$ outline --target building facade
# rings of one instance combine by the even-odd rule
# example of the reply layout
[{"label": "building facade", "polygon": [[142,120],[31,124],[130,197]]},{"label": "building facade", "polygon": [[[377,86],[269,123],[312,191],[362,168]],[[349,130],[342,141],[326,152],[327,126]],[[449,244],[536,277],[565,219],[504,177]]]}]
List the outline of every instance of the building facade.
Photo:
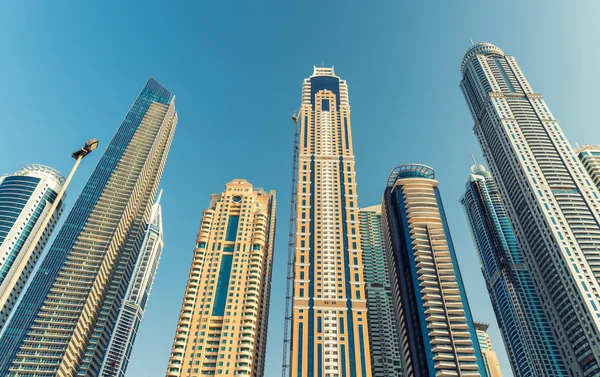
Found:
[{"label": "building facade", "polygon": [[424,165],[411,164],[396,167],[389,176],[383,199],[383,211],[384,233],[389,265],[395,313],[401,347],[404,377],[460,376],[487,376],[478,343],[476,333],[443,207],[437,181],[431,168]]},{"label": "building facade", "polygon": [[371,376],[370,355],[366,299],[364,285],[362,256],[358,217],[358,205],[347,84],[337,76],[332,68],[315,68],[313,75],[304,80],[302,88],[302,104],[298,114],[299,124],[299,160],[297,181],[294,283],[292,318],[292,336],[290,346],[290,373],[292,377]]},{"label": "building facade", "polygon": [[162,221],[162,211],[160,203],[161,193],[153,206],[142,244],[134,266],[132,275],[107,349],[100,373],[101,377],[124,377],[137,336],[137,332],[142,320],[160,259],[164,244]]},{"label": "building facade", "polygon": [[518,245],[514,231],[492,175],[481,164],[474,164],[465,191],[460,201],[465,211],[489,294],[511,363],[514,375],[523,377],[546,376],[567,376],[565,364],[542,304],[531,274],[527,266],[525,258]]},{"label": "building facade", "polygon": [[585,145],[580,147],[579,147],[574,151],[577,156],[580,160],[586,170],[589,174],[592,180],[596,187],[600,188],[600,145]]},{"label": "building facade", "polygon": [[227,184],[223,194],[212,194],[209,208],[204,211],[194,253],[166,375],[170,377],[186,377],[210,375],[224,376],[229,375],[263,376],[264,370],[272,268],[276,204],[274,191],[269,192],[255,188],[245,180],[237,179]]},{"label": "building facade", "polygon": [[359,227],[361,239],[362,259],[364,267],[364,278],[368,312],[369,343],[370,343],[372,377],[402,376],[402,371],[399,341],[394,315],[388,264],[383,238],[383,233],[381,211],[381,205],[359,209]]},{"label": "building facade", "polygon": [[89,179],[35,275],[10,321],[5,326],[5,330],[0,340],[0,376],[97,376],[108,345],[148,222],[177,122],[174,98],[168,90],[150,78],[135,101]]},{"label": "building facade", "polygon": [[55,211],[29,259],[23,271],[18,271],[18,266],[36,233],[51,207],[64,183],[65,179],[58,171],[46,166],[33,164],[26,166],[18,172],[0,177],[0,295],[8,289],[9,281],[18,273],[18,282],[14,287],[4,307],[0,308],[0,330],[3,328],[29,277],[53,231],[64,209],[65,195]]},{"label": "building facade", "polygon": [[[478,342],[481,350],[484,364],[488,377],[502,377],[502,374],[500,370],[498,359],[496,353],[493,349],[489,335],[487,332],[489,325],[484,323],[475,322],[475,325]],[[516,376],[522,376],[522,374],[516,374]]]},{"label": "building facade", "polygon": [[581,163],[574,154],[571,146],[548,107],[542,95],[534,92],[513,56],[505,55],[499,47],[486,43],[472,45],[467,51],[461,65],[462,80],[460,85],[475,123],[474,130],[505,205],[521,251],[525,255],[526,261],[557,342],[557,346],[560,350],[569,376],[600,376],[600,253],[600,193]]}]

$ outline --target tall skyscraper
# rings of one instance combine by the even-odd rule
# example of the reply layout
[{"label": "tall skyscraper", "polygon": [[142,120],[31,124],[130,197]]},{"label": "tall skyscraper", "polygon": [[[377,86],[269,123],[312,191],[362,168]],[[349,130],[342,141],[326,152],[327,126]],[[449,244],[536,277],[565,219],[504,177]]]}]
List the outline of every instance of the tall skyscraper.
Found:
[{"label": "tall skyscraper", "polygon": [[297,180],[294,284],[292,318],[292,329],[290,371],[291,377],[371,376],[370,355],[366,300],[364,286],[362,256],[358,217],[358,207],[347,83],[335,75],[333,68],[315,68],[313,75],[304,80],[302,88],[302,104],[298,114],[299,122],[299,160]]},{"label": "tall skyscraper", "polygon": [[464,208],[476,248],[486,284],[515,375],[524,377],[531,376],[567,376],[564,361],[542,304],[531,274],[526,266],[525,258],[518,245],[516,237],[492,175],[481,164],[475,164],[471,169],[471,174],[467,183],[465,192],[460,201]]},{"label": "tall skyscraper", "polygon": [[[484,323],[475,322],[475,325],[478,342],[481,350],[484,364],[488,377],[502,377],[498,360],[496,353],[493,349],[489,335],[487,332],[489,325]],[[518,376],[522,376],[522,374],[515,374]]]},{"label": "tall skyscraper", "polygon": [[177,122],[174,98],[168,90],[150,78],[131,108],[88,181],[25,293],[0,339],[0,376],[97,376],[120,308],[145,231]]},{"label": "tall skyscraper", "polygon": [[359,209],[359,227],[361,239],[361,246],[363,255],[364,277],[368,311],[368,322],[371,357],[372,377],[402,376],[400,349],[393,309],[393,302],[388,264],[383,237],[381,210],[381,205]]},{"label": "tall skyscraper", "polygon": [[158,266],[164,243],[163,239],[162,214],[160,203],[161,193],[153,206],[142,244],[134,266],[133,271],[123,303],[120,309],[114,329],[101,367],[100,376],[105,377],[124,377],[130,358],[136,338],[138,329],[143,317],[154,279]]},{"label": "tall skyscraper", "polygon": [[185,377],[212,375],[236,375],[263,376],[264,370],[275,228],[275,192],[255,188],[245,180],[236,179],[226,185],[225,192],[211,195],[210,207],[204,211],[194,253],[166,376]]},{"label": "tall skyscraper", "polygon": [[600,188],[600,145],[585,145],[577,148],[574,152],[580,160],[592,179],[595,185]]},{"label": "tall skyscraper", "polygon": [[404,376],[409,377],[462,376],[487,376],[478,343],[476,333],[443,207],[437,181],[433,169],[425,165],[412,164],[397,166],[389,176],[383,199],[383,211],[384,233],[389,265],[395,312],[401,347]]},{"label": "tall skyscraper", "polygon": [[11,291],[10,298],[0,310],[0,331],[4,325],[10,314],[44,248],[50,237],[64,209],[64,197],[54,213],[23,271],[18,271],[18,266],[36,233],[63,185],[65,179],[57,170],[41,165],[27,165],[18,172],[0,177],[0,294],[8,289],[8,283],[12,277],[18,275],[18,282]]},{"label": "tall skyscraper", "polygon": [[526,268],[532,272],[532,278],[554,333],[558,347],[564,355],[563,359],[569,376],[600,376],[600,253],[600,193],[581,163],[574,155],[571,146],[541,95],[534,92],[514,58],[504,54],[500,48],[487,43],[472,45],[467,51],[461,65],[462,80],[460,84],[475,123],[474,130],[498,187],[526,262]]}]

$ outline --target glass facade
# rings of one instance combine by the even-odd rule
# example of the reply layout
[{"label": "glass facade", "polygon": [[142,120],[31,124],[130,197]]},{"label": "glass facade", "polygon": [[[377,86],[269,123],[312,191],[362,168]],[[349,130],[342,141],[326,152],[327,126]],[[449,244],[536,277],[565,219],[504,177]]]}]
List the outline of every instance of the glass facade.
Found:
[{"label": "glass facade", "polygon": [[[62,201],[57,208],[31,255],[27,261],[23,261],[26,252],[41,223],[55,200],[64,182],[64,177],[54,169],[41,165],[28,165],[18,172],[0,177],[0,294],[9,294],[8,299],[0,313],[0,331],[8,319],[29,277],[57,223],[64,209],[64,194]],[[11,289],[9,282],[15,275],[19,275],[17,282]],[[24,268],[20,268],[21,262],[25,262]]]},{"label": "glass facade", "polygon": [[[474,130],[505,207],[527,269],[530,273],[546,317],[553,332],[556,345],[563,357],[556,361],[548,353],[541,363],[555,364],[557,370],[565,370],[568,376],[600,376],[600,258],[598,252],[600,241],[600,192],[581,162],[575,155],[569,142],[541,94],[534,92],[513,56],[507,55],[498,47],[488,43],[480,43],[472,46],[466,52],[461,65],[462,80],[460,85],[474,121]],[[546,375],[546,370],[540,370],[535,375]]]},{"label": "glass facade", "polygon": [[383,224],[394,304],[394,311],[400,340],[403,371],[404,376],[487,376],[478,343],[474,325],[459,269],[440,195],[433,169],[423,165],[412,164],[397,167],[390,175],[383,199]]},{"label": "glass facade", "polygon": [[359,213],[361,244],[363,256],[365,289],[368,309],[369,340],[371,351],[371,368],[373,377],[401,376],[402,372],[399,343],[394,315],[388,262],[384,245],[381,212],[381,205],[361,209]]},{"label": "glass facade", "polygon": [[131,272],[132,266],[141,242],[169,149],[177,121],[172,94],[150,77],[105,151],[35,275],[0,340],[0,375],[53,376],[57,374],[97,376]]},{"label": "glass facade", "polygon": [[544,311],[530,272],[525,263],[525,257],[519,248],[514,232],[492,175],[481,165],[474,165],[461,202],[465,210],[486,283],[501,332],[507,348],[514,374],[520,376],[566,376],[566,369],[548,320]]}]

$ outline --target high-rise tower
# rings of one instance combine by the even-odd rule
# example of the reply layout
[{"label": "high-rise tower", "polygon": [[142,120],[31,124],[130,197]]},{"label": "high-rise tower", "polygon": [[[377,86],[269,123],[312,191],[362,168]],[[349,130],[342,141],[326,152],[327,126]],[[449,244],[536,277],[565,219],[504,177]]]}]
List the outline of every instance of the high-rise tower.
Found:
[{"label": "high-rise tower", "polygon": [[361,246],[363,255],[364,277],[368,311],[369,343],[370,341],[372,377],[402,376],[402,371],[399,341],[393,309],[393,302],[388,263],[383,237],[381,205],[359,209],[359,227],[361,239]]},{"label": "high-rise tower", "polygon": [[358,218],[358,208],[347,83],[335,75],[333,68],[315,68],[313,75],[304,80],[302,88],[302,104],[298,114],[299,122],[299,138],[296,213],[295,252],[290,373],[291,377],[371,376],[370,355],[366,300],[363,275],[362,254]]},{"label": "high-rise tower", "polygon": [[119,312],[118,316],[100,372],[101,377],[124,377],[137,335],[138,328],[142,320],[163,249],[164,242],[163,238],[162,213],[160,202],[161,192],[153,207],[142,244],[134,266],[133,271],[124,300]]},{"label": "high-rise tower", "polygon": [[168,90],[150,78],[139,95],[101,158],[35,275],[0,339],[0,376],[97,376],[120,308],[145,231],[177,122],[174,98]]},{"label": "high-rise tower", "polygon": [[264,376],[264,369],[275,228],[275,192],[255,188],[245,180],[237,179],[227,183],[224,193],[211,195],[210,207],[204,211],[196,241],[196,245],[166,375],[174,377],[190,377],[210,375],[230,375]]},{"label": "high-rise tower", "polygon": [[61,189],[65,179],[59,172],[49,167],[41,165],[27,165],[18,172],[0,177],[0,294],[8,289],[8,283],[12,277],[18,274],[18,282],[14,287],[7,302],[0,310],[0,331],[9,316],[30,275],[53,231],[64,209],[64,198],[52,215],[51,219],[25,267],[22,271],[18,271],[18,266],[38,229]]},{"label": "high-rise tower", "polygon": [[496,46],[486,43],[472,45],[467,51],[461,65],[462,80],[460,84],[475,123],[474,130],[502,197],[522,253],[525,257],[526,268],[530,271],[562,355],[569,376],[600,376],[600,239],[600,193],[578,159],[542,96],[534,92],[513,56],[506,55]]},{"label": "high-rise tower", "polygon": [[443,207],[438,185],[433,169],[424,165],[411,164],[396,167],[389,176],[383,199],[383,216],[385,241],[389,263],[395,315],[398,327],[402,356],[404,377],[466,376],[487,376],[483,363],[470,310]]},{"label": "high-rise tower", "polygon": [[[492,346],[491,340],[487,331],[490,325],[483,323],[475,322],[476,333],[481,351],[484,364],[488,377],[502,377],[497,356]],[[521,374],[515,374],[518,376],[524,376]]]},{"label": "high-rise tower", "polygon": [[546,376],[566,376],[566,368],[546,314],[543,309],[540,298],[530,272],[526,266],[525,258],[518,245],[516,237],[492,175],[481,164],[475,164],[471,169],[471,174],[467,183],[465,192],[460,201],[464,208],[482,269],[483,274],[496,316],[510,359],[514,375],[523,377]]},{"label": "high-rise tower", "polygon": [[593,183],[600,189],[600,145],[585,145],[577,148],[574,152],[581,161],[584,167],[589,174],[592,179]]}]

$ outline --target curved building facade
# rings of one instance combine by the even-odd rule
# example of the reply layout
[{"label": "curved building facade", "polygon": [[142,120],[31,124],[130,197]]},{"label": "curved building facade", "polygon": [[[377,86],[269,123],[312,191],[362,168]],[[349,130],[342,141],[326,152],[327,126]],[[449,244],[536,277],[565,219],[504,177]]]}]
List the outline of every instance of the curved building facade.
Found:
[{"label": "curved building facade", "polygon": [[211,375],[226,376],[263,376],[264,372],[275,231],[276,211],[275,192],[254,188],[247,180],[237,179],[227,183],[224,193],[211,195],[210,207],[204,211],[196,241],[196,245],[166,375],[170,377],[191,377]]},{"label": "curved building facade", "polygon": [[531,274],[525,262],[525,257],[519,248],[515,234],[503,204],[493,177],[482,165],[476,164],[471,169],[471,174],[467,183],[465,192],[460,201],[463,206],[476,248],[486,284],[498,323],[507,349],[514,375],[524,377],[547,376],[567,376],[562,354],[558,346],[542,304]]},{"label": "curved building facade", "polygon": [[299,160],[297,181],[294,280],[290,373],[291,377],[323,377],[346,376],[371,377],[371,371],[366,299],[364,283],[355,166],[353,151],[347,83],[335,74],[334,69],[315,67],[312,76],[304,80],[302,87],[302,103],[298,116],[299,122]]},{"label": "curved building facade", "polygon": [[36,233],[51,207],[64,183],[65,179],[58,171],[46,166],[33,164],[26,166],[18,172],[0,177],[0,292],[4,292],[7,288],[9,281],[17,274],[19,278],[3,308],[0,309],[0,331],[7,320],[31,273],[51,235],[64,209],[65,194],[50,220],[23,271],[18,271],[17,268]]},{"label": "curved building facade", "polygon": [[476,376],[487,377],[472,317],[445,215],[438,186],[433,169],[424,165],[411,164],[397,167],[390,174],[384,194],[382,207],[383,211],[384,231],[394,304],[394,310],[398,327],[402,358],[403,372],[404,377]]},{"label": "curved building facade", "polygon": [[461,65],[462,80],[460,85],[474,121],[474,130],[505,205],[521,251],[525,257],[526,267],[531,273],[558,347],[563,355],[563,361],[556,361],[559,369],[563,362],[569,376],[600,376],[600,239],[600,193],[577,157],[542,95],[534,92],[513,56],[506,55],[496,46],[484,43],[471,46],[465,55]]}]

